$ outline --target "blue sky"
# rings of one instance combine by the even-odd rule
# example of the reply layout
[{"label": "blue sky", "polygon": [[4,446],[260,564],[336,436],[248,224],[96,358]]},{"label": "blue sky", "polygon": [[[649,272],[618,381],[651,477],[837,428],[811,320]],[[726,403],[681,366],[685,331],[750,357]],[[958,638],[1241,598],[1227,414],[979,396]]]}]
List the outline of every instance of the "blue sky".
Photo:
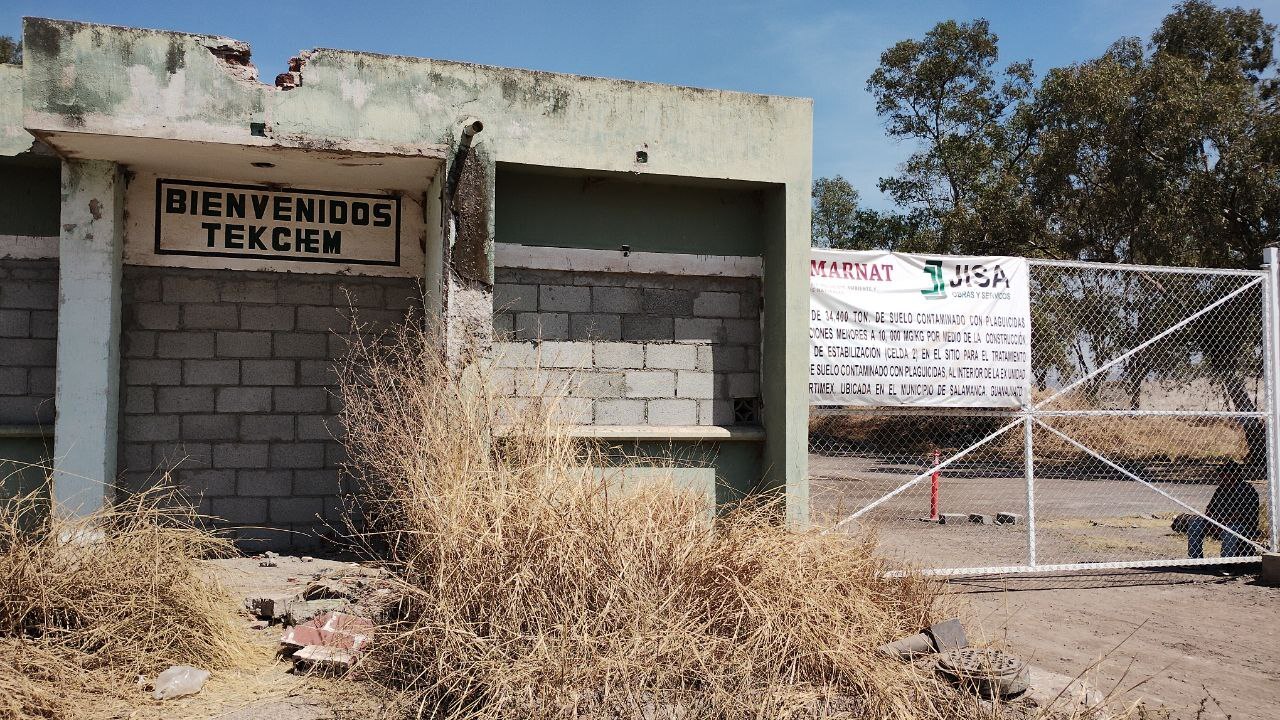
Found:
[{"label": "blue sky", "polygon": [[[913,148],[886,137],[865,84],[882,51],[900,39],[920,36],[939,20],[987,18],[1000,38],[1003,62],[1032,58],[1038,71],[1096,56],[1119,36],[1147,36],[1174,3],[1166,0],[959,1],[769,2],[762,0],[649,0],[634,2],[501,0],[436,2],[396,2],[309,0],[278,2],[227,0],[140,2],[88,0],[0,0],[0,34],[20,35],[20,17],[31,15],[224,35],[250,42],[261,75],[268,80],[284,70],[288,56],[312,47],[353,49],[610,77],[815,98],[814,175],[844,174],[862,193],[865,205],[887,206],[875,185],[878,178],[892,173]],[[1280,0],[1255,0],[1243,4],[1261,8],[1268,19],[1280,23]]]}]

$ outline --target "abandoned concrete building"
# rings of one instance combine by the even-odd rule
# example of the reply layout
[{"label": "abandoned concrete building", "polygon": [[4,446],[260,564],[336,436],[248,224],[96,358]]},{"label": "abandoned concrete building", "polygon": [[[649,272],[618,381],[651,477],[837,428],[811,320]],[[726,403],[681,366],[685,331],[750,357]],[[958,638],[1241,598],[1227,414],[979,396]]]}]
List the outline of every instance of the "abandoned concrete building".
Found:
[{"label": "abandoned concrete building", "polygon": [[201,510],[236,527],[241,538],[279,547],[315,545],[338,509],[341,428],[334,426],[333,368],[353,306],[377,327],[399,321],[414,307],[453,337],[493,335],[500,391],[519,396],[567,375],[577,380],[560,411],[575,433],[671,462],[675,480],[723,502],[745,491],[784,490],[791,521],[807,521],[807,338],[811,101],[325,49],[302,53],[272,85],[259,80],[246,45],[229,38],[27,18],[22,65],[0,66],[0,454],[5,494],[40,487],[45,474],[22,463],[51,463],[53,496],[63,512],[84,513],[110,501],[114,491],[147,485],[164,469]]}]

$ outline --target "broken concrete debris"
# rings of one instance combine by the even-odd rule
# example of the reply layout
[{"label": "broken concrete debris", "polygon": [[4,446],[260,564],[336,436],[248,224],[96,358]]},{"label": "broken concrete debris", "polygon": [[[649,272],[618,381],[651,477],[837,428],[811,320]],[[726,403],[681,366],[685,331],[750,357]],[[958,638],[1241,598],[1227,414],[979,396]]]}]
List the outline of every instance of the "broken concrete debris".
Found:
[{"label": "broken concrete debris", "polygon": [[1010,524],[1014,525],[1021,524],[1022,520],[1022,515],[1016,513],[1006,512],[1001,512],[996,514],[996,524]]},{"label": "broken concrete debris", "polygon": [[153,698],[157,700],[164,700],[198,693],[210,676],[209,671],[185,665],[176,665],[168,668],[159,674],[154,684]]},{"label": "broken concrete debris", "polygon": [[366,618],[339,612],[328,612],[306,623],[290,627],[281,635],[282,655],[287,655],[294,660],[295,669],[310,670],[345,671],[354,663],[359,653],[369,643],[374,627],[372,622]]},{"label": "broken concrete debris", "polygon": [[880,646],[879,652],[888,656],[908,659],[918,656],[968,646],[968,641],[962,626],[958,619],[950,619],[931,626],[914,635]]},{"label": "broken concrete debris", "polygon": [[1026,663],[1009,654],[993,648],[965,648],[952,648],[941,653],[935,662],[939,672],[961,686],[971,688],[984,698],[1007,698],[1016,696],[1026,691],[1029,685],[1029,670]]}]

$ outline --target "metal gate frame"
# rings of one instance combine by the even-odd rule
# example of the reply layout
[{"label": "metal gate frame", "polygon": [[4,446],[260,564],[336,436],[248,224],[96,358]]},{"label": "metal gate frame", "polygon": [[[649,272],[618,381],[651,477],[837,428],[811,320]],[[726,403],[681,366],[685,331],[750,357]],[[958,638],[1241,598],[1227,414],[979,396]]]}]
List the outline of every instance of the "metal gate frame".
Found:
[{"label": "metal gate frame", "polygon": [[[1026,565],[923,569],[923,574],[947,576],[1063,572],[1085,570],[1193,566],[1258,562],[1261,554],[1240,557],[1190,558],[1044,564],[1037,563],[1036,544],[1035,457],[1033,430],[1037,425],[1094,459],[1248,544],[1260,553],[1280,550],[1280,476],[1277,465],[1280,454],[1280,387],[1280,309],[1277,305],[1277,291],[1280,287],[1280,248],[1266,248],[1262,270],[1215,269],[1028,259],[1031,267],[1079,268],[1091,270],[1132,271],[1155,274],[1237,276],[1253,279],[1053,392],[1050,396],[1016,411],[956,409],[875,408],[878,414],[991,416],[1012,419],[993,432],[924,470],[893,490],[825,529],[824,533],[834,532],[1021,425],[1023,434],[1028,550]],[[1104,417],[1109,416],[1149,416],[1211,418],[1255,418],[1264,424],[1266,439],[1266,465],[1269,542],[1267,547],[1243,536],[1042,420],[1053,417]],[[1175,410],[1058,410],[1045,408],[1049,403],[1134,356],[1257,285],[1262,289],[1262,373],[1264,408],[1256,412]],[[814,409],[814,414],[833,414],[841,411]]]}]

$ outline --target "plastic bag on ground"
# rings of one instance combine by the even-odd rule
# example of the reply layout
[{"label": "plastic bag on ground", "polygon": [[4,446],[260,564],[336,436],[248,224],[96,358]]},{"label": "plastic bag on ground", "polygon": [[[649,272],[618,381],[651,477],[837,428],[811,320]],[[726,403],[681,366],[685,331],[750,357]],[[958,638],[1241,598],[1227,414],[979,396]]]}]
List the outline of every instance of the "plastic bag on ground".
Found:
[{"label": "plastic bag on ground", "polygon": [[191,695],[199,692],[210,675],[209,671],[182,665],[176,665],[168,668],[159,674],[154,684],[153,698],[161,700]]}]

